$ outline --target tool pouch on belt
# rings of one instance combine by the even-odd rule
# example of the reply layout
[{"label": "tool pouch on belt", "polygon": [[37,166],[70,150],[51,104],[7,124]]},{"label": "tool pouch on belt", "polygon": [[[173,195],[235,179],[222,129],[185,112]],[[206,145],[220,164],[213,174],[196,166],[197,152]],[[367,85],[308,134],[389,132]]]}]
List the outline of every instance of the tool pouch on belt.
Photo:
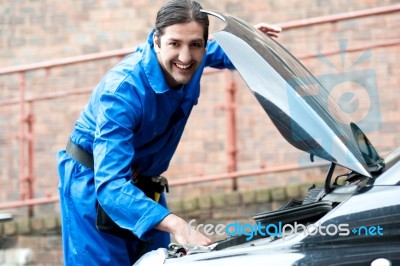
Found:
[{"label": "tool pouch on belt", "polygon": [[[132,181],[132,184],[136,186],[146,194],[146,196],[158,202],[159,198],[161,194],[165,189],[167,193],[169,191],[167,178],[160,176],[135,176]],[[128,239],[138,239],[131,231],[122,228],[117,225],[108,215],[97,201],[96,205],[96,226],[99,231],[106,232],[114,235],[120,237]],[[93,170],[94,166],[93,155],[82,149],[82,148],[70,141],[69,141],[66,148],[66,152],[70,157],[79,162],[83,165]]]},{"label": "tool pouch on belt", "polygon": [[[165,189],[167,193],[169,191],[167,178],[160,176],[149,177],[147,176],[139,176],[132,181],[133,186],[134,185],[144,192],[146,196],[158,202],[159,198],[161,194]],[[100,231],[112,234],[119,237],[127,239],[138,239],[131,231],[120,227],[111,219],[98,202],[97,203],[96,226],[98,229]]]}]

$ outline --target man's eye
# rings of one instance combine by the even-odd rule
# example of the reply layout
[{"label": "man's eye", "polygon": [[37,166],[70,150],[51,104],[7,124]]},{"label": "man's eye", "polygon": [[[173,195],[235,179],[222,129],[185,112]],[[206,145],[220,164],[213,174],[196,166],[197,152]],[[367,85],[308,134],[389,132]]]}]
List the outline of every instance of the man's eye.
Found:
[{"label": "man's eye", "polygon": [[200,48],[204,46],[200,43],[193,43],[192,46],[196,48]]},{"label": "man's eye", "polygon": [[176,42],[172,42],[168,44],[172,47],[177,47],[178,45],[178,43]]}]

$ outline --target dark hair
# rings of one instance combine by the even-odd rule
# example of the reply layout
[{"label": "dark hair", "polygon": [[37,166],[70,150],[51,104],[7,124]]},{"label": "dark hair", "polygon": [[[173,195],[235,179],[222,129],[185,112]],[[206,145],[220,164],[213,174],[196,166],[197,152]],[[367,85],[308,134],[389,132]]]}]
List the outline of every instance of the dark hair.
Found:
[{"label": "dark hair", "polygon": [[169,26],[176,24],[183,23],[188,23],[194,21],[199,23],[203,25],[204,35],[204,39],[207,43],[208,35],[209,21],[206,13],[200,12],[202,6],[198,2],[190,0],[169,0],[161,7],[157,14],[155,27],[156,33],[160,36],[164,34],[164,29]]}]

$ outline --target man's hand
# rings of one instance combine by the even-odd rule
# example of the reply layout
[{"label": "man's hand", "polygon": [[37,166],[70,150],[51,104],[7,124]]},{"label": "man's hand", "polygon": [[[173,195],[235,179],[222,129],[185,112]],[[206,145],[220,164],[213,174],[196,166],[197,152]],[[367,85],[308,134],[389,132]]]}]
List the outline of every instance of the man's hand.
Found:
[{"label": "man's hand", "polygon": [[155,228],[159,230],[164,231],[171,233],[179,244],[188,244],[208,246],[208,245],[213,244],[211,240],[202,234],[193,229],[185,220],[180,217],[173,214],[168,214]]},{"label": "man's hand", "polygon": [[271,37],[279,38],[279,34],[282,30],[280,27],[271,25],[266,23],[258,23],[260,24],[256,24],[255,27],[256,28],[265,34]]}]

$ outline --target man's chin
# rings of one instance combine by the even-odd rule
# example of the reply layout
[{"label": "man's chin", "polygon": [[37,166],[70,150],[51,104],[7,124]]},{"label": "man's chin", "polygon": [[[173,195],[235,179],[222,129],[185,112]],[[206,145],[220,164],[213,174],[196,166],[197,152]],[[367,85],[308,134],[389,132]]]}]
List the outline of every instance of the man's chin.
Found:
[{"label": "man's chin", "polygon": [[182,85],[188,84],[191,80],[192,79],[192,75],[189,76],[191,77],[180,77],[175,79],[176,83]]}]

